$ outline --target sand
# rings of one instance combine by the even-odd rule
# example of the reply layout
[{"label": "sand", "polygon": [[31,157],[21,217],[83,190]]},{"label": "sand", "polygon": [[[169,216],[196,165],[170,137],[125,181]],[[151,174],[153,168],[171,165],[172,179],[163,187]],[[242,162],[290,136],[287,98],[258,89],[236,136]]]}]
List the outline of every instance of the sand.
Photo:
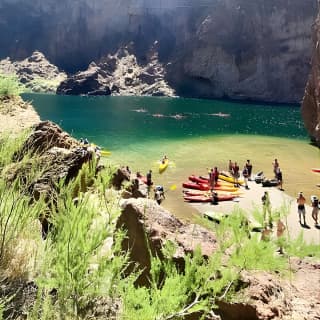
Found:
[{"label": "sand", "polygon": [[[290,196],[276,187],[265,187],[253,181],[249,181],[248,185],[250,189],[248,190],[241,186],[243,193],[240,198],[234,199],[237,201],[227,201],[221,202],[217,205],[213,205],[209,203],[194,203],[190,204],[201,213],[208,212],[213,212],[230,213],[237,206],[245,211],[248,215],[250,220],[254,221],[251,213],[254,207],[256,207],[262,210],[262,203],[261,198],[266,190],[269,192],[272,209],[273,211],[285,204],[287,204],[289,213],[283,221],[288,227],[286,231],[287,235],[289,235],[291,239],[297,238],[302,231],[305,241],[311,243],[320,244],[320,228],[315,227],[314,222],[311,216],[312,208],[310,205],[306,205],[306,220],[307,226],[304,227],[299,224],[297,209],[296,199]],[[306,198],[306,203],[311,203],[310,199]],[[276,232],[276,226],[272,229]],[[319,214],[319,222],[320,220],[320,212]]]}]

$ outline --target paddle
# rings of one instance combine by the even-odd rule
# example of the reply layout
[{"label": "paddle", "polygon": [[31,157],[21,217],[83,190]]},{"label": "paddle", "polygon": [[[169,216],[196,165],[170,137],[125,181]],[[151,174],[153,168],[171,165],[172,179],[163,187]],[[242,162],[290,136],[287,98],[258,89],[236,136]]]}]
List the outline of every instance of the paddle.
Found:
[{"label": "paddle", "polygon": [[111,154],[111,152],[110,151],[102,150],[101,152],[101,156],[106,157],[106,156],[110,156]]},{"label": "paddle", "polygon": [[177,186],[177,185],[174,184],[170,186],[169,189],[169,190],[173,191],[176,190]]}]

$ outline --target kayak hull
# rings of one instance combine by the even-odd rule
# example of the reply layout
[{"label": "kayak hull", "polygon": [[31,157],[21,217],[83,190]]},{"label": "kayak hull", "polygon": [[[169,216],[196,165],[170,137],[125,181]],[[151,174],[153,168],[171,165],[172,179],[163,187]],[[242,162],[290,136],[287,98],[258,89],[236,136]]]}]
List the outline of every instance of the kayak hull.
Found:
[{"label": "kayak hull", "polygon": [[[233,184],[235,183],[235,181],[234,177],[227,176],[222,174],[219,174],[219,179],[229,182]],[[243,179],[238,179],[237,182],[237,184],[241,184],[240,185],[244,184],[244,183]]]},{"label": "kayak hull", "polygon": [[169,164],[169,160],[167,158],[163,163],[162,161],[160,165],[159,166],[159,172],[160,174],[164,172],[167,168]]},{"label": "kayak hull", "polygon": [[316,173],[320,173],[320,168],[311,168],[311,171]]},{"label": "kayak hull", "polygon": [[[203,196],[184,196],[184,200],[186,201],[193,202],[210,202],[212,201],[212,197],[210,195],[210,197],[202,195]],[[218,201],[227,201],[232,200],[236,197],[232,195],[218,195],[217,198]]]}]

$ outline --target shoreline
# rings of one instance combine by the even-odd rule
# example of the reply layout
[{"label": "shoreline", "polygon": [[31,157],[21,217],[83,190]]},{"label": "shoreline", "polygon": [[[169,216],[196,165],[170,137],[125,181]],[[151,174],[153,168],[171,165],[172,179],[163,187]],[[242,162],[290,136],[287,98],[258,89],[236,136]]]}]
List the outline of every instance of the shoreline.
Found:
[{"label": "shoreline", "polygon": [[[289,214],[281,220],[289,227],[285,230],[285,234],[292,239],[296,239],[302,231],[304,240],[308,243],[320,244],[320,227],[315,227],[314,222],[311,216],[312,208],[309,204],[311,200],[306,197],[306,222],[309,227],[302,227],[299,223],[299,219],[297,209],[296,199],[285,192],[280,190],[276,187],[264,187],[260,184],[258,184],[254,181],[248,181],[249,190],[246,190],[242,187],[243,194],[235,201],[227,201],[219,202],[217,206],[210,203],[190,203],[189,205],[195,209],[198,213],[202,214],[206,212],[231,213],[235,207],[242,209],[245,211],[250,221],[255,222],[252,216],[252,212],[256,207],[262,213],[262,209],[261,198],[266,190],[268,192],[270,197],[272,212],[284,205],[288,205]],[[274,222],[273,231],[276,234],[276,226]],[[319,213],[319,222],[320,220],[320,211]]]}]

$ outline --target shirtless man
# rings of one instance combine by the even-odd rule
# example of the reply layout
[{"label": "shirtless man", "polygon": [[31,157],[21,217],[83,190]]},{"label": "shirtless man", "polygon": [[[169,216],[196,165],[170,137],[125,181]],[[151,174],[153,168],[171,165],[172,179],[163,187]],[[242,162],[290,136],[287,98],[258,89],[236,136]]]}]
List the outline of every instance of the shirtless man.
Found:
[{"label": "shirtless man", "polygon": [[301,219],[301,214],[303,217],[304,222],[303,225],[306,225],[305,212],[305,204],[306,200],[302,192],[300,192],[297,199],[298,209],[299,218],[299,222],[302,226]]}]

